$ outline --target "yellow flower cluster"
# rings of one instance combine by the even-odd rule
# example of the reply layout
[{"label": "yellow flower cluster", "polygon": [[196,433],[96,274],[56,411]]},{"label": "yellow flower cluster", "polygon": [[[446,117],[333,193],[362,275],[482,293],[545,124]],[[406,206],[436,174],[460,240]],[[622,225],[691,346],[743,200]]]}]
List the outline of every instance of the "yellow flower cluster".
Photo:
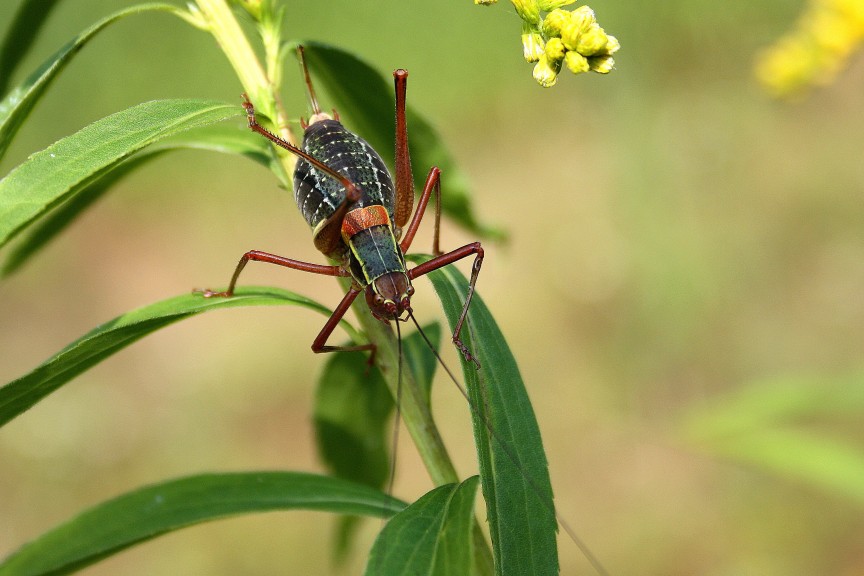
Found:
[{"label": "yellow flower cluster", "polygon": [[[571,11],[563,9],[577,0],[511,0],[522,21],[522,36],[523,54],[527,62],[534,63],[533,77],[542,87],[550,87],[554,85],[563,66],[575,74],[592,71],[603,74],[611,72],[614,67],[613,54],[619,50],[620,44],[614,36],[608,35],[597,23],[594,12],[589,6],[582,6]],[[497,0],[475,0],[475,4],[490,4]]]},{"label": "yellow flower cluster", "polygon": [[795,30],[786,35],[759,57],[756,63],[756,74],[761,83],[775,96],[786,97],[797,95],[812,86],[830,83],[843,68],[853,52],[861,48],[864,38],[864,0],[810,0],[810,4],[800,18]]}]

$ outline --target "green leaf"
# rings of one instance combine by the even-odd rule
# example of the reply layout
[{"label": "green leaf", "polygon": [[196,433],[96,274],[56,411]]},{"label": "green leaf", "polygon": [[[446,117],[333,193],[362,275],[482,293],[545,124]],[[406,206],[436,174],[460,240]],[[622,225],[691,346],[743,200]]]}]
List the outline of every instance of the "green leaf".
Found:
[{"label": "green leaf", "polygon": [[[552,491],[539,428],[517,365],[500,330],[480,297],[474,294],[466,323],[462,330],[461,338],[481,364],[479,371],[472,363],[462,360],[463,372],[468,388],[482,484],[497,574],[558,575],[558,565],[556,534],[557,530]],[[467,289],[467,280],[453,265],[428,273],[441,301],[452,330],[461,311]],[[424,261],[429,257],[411,256],[412,261]]]},{"label": "green leaf", "polygon": [[369,557],[365,574],[369,575],[408,576],[440,576],[469,574],[472,557],[470,536],[472,528],[474,497],[478,480],[476,475],[460,484],[449,484],[435,488],[392,518],[378,536]]},{"label": "green leaf", "polygon": [[[307,63],[317,79],[325,86],[341,116],[350,118],[349,128],[367,140],[381,155],[389,165],[393,167],[395,124],[395,100],[392,78],[386,79],[370,65],[347,51],[317,42],[303,42]],[[485,225],[477,220],[472,207],[467,179],[459,169],[437,133],[427,120],[409,106],[407,110],[409,141],[416,188],[419,194],[431,166],[438,166],[442,171],[442,209],[452,219],[470,231],[485,237],[503,238],[503,231]]]},{"label": "green leaf", "polygon": [[[48,59],[20,85],[13,89],[0,104],[0,159],[4,155],[17,131],[52,82],[71,60],[74,55],[96,34],[110,24],[128,15],[149,11],[165,11],[179,15],[184,14],[178,7],[167,4],[143,4],[119,11],[101,20],[75,37]],[[26,49],[26,43],[32,41],[37,30],[18,29],[18,25],[30,25],[38,27],[41,23],[41,17],[47,16],[51,6],[42,1],[31,1],[22,6],[16,18],[15,27],[7,39],[7,43],[14,43],[16,48],[4,46],[3,59],[3,66],[7,65],[5,58],[9,58],[9,66],[14,68]],[[5,82],[9,79],[0,70],[0,76]],[[17,17],[22,18],[19,24]]]},{"label": "green leaf", "polygon": [[406,505],[366,486],[326,476],[292,472],[256,472],[229,474],[205,474],[173,480],[135,490],[94,507],[27,544],[0,564],[0,576],[60,575],[73,572],[133,545],[181,528],[212,520],[245,513],[279,510],[302,509],[386,517]]},{"label": "green leaf", "polygon": [[378,369],[368,364],[368,355],[357,353],[330,354],[319,381],[315,400],[314,419],[319,455],[335,476],[378,488],[383,487],[389,476],[388,418],[393,409],[393,402],[386,384]]},{"label": "green leaf", "polygon": [[682,422],[682,433],[685,439],[702,451],[738,461],[782,476],[806,482],[819,489],[842,495],[864,506],[864,450],[858,441],[831,437],[825,429],[816,426],[821,419],[828,423],[827,430],[837,430],[842,419],[848,419],[855,430],[864,410],[864,373],[858,371],[841,377],[830,378],[809,375],[779,376],[752,382],[733,392],[711,400],[705,405],[690,409]]},{"label": "green leaf", "polygon": [[121,162],[112,170],[84,187],[71,198],[50,212],[28,231],[26,235],[7,256],[2,268],[2,275],[7,276],[16,271],[58,235],[82,213],[96,202],[110,189],[129,174],[169,151],[184,149],[196,149],[244,155],[254,161],[269,167],[273,164],[274,160],[266,141],[250,131],[221,125],[215,125],[200,129],[192,130],[151,146],[137,153],[130,158]]},{"label": "green leaf", "polygon": [[852,442],[831,438],[821,434],[788,428],[766,428],[754,430],[739,436],[718,438],[701,444],[702,449],[707,448],[712,453],[770,471],[783,477],[801,480],[823,490],[849,498],[860,506],[864,506],[864,449]]},{"label": "green leaf", "polygon": [[12,77],[20,63],[28,52],[58,0],[24,0],[19,6],[8,28],[7,33],[0,51],[0,95],[5,94]]},{"label": "green leaf", "polygon": [[[239,289],[232,298],[205,298],[199,294],[187,294],[161,301],[125,314],[98,327],[69,345],[30,373],[0,388],[0,426],[24,412],[53,391],[99,362],[151,332],[192,315],[211,310],[244,306],[279,305],[299,305],[329,315],[330,311],[324,306],[297,294],[282,289],[246,287]],[[353,338],[357,339],[359,335],[344,320],[342,324]]]},{"label": "green leaf", "polygon": [[100,120],[32,155],[0,181],[0,247],[8,242],[13,236],[54,207],[79,192],[92,182],[116,167],[133,153],[159,140],[188,129],[215,123],[242,114],[242,107],[212,101],[196,100],[162,100],[143,103]]}]

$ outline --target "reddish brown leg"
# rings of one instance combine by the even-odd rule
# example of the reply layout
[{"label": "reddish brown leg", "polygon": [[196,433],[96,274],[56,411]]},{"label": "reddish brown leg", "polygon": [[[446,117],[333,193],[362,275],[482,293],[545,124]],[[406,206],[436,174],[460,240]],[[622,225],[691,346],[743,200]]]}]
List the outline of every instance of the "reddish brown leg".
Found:
[{"label": "reddish brown leg", "polygon": [[481,268],[484,255],[484,250],[479,242],[475,242],[436,257],[415,267],[407,272],[410,279],[421,276],[467,257],[473,254],[475,255],[467,293],[461,314],[455,326],[452,338],[454,344],[462,353],[466,360],[472,361],[479,370],[479,362],[471,354],[459,337],[463,325],[474,293],[477,279]]},{"label": "reddish brown leg", "polygon": [[399,245],[405,254],[412,243],[423,217],[431,195],[435,193],[436,200],[435,223],[433,242],[433,254],[437,256],[441,255],[440,246],[440,228],[441,206],[440,183],[440,170],[436,167],[432,167],[427,177],[422,194],[411,222],[405,230],[404,237]]},{"label": "reddish brown leg", "polygon": [[318,160],[306,152],[267,130],[257,122],[253,104],[248,99],[248,95],[242,93],[243,101],[243,106],[246,112],[247,116],[248,125],[251,130],[265,137],[275,144],[289,151],[303,159],[319,170],[338,181],[346,189],[346,201],[352,202],[358,200],[361,195],[360,190],[346,177],[327,165]]},{"label": "reddish brown leg", "polygon": [[[323,265],[294,260],[264,252],[253,250],[244,254],[239,261],[227,290],[222,292],[216,292],[209,290],[198,291],[206,297],[232,297],[240,274],[250,260],[271,263],[302,271],[332,276],[348,276],[349,274],[339,266]],[[356,351],[375,350],[374,344],[367,344],[351,346],[327,346],[326,341],[335,329],[361,290],[352,287],[331,315],[311,346],[314,353],[338,351]]]},{"label": "reddish brown leg", "polygon": [[227,290],[223,292],[214,292],[210,290],[195,291],[201,293],[206,297],[232,297],[236,284],[240,274],[250,260],[270,263],[302,271],[319,274],[333,276],[348,276],[349,274],[340,267],[333,265],[322,265],[299,261],[260,251],[252,250],[244,254],[239,261]]},{"label": "reddish brown leg", "polygon": [[322,353],[338,351],[360,351],[371,350],[373,355],[369,360],[370,364],[374,361],[375,344],[370,343],[361,345],[347,346],[327,346],[326,342],[330,336],[351,306],[356,297],[360,294],[361,290],[353,287],[348,291],[343,299],[333,312],[320,332],[313,342],[312,347],[313,352],[318,353]]},{"label": "reddish brown leg", "polygon": [[395,183],[396,191],[395,222],[397,227],[402,227],[410,220],[414,198],[414,184],[408,143],[406,110],[405,108],[408,72],[402,69],[393,72],[395,88],[395,101],[396,105],[395,118],[396,131],[395,136]]}]

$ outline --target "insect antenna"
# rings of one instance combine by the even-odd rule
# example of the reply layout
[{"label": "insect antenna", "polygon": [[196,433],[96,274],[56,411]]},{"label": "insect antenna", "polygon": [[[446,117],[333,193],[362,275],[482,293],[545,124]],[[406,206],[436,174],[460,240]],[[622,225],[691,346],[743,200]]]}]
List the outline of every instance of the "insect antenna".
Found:
[{"label": "insect antenna", "polygon": [[321,112],[314,89],[309,71],[305,61],[304,50],[303,45],[298,45],[297,50],[298,58],[304,77],[307,90],[307,94],[313,112],[313,116],[321,114]]},{"label": "insect antenna", "polygon": [[493,427],[488,417],[477,409],[464,386],[458,381],[454,374],[444,361],[422,329],[410,309],[408,315],[416,327],[423,340],[445,372],[467,402],[472,416],[476,417],[482,421],[491,436],[514,466],[520,473],[522,477],[535,493],[546,509],[553,514],[558,524],[571,540],[579,549],[597,573],[601,576],[610,576],[609,573],[587,545],[557,511],[552,502],[545,499],[538,485],[527,473],[517,459],[515,454]]},{"label": "insect antenna", "polygon": [[397,385],[395,399],[395,416],[393,426],[391,446],[391,458],[387,491],[387,495],[392,495],[393,487],[395,479],[396,467],[396,453],[398,446],[400,423],[401,425],[401,406],[403,363],[402,340],[400,322],[397,318],[395,323],[397,335],[397,355],[398,359],[397,372]]}]

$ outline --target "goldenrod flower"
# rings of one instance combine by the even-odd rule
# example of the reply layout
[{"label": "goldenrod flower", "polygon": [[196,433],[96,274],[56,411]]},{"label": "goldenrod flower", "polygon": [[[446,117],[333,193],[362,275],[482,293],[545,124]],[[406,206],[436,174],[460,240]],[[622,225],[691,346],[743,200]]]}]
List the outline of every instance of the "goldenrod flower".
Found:
[{"label": "goldenrod flower", "polygon": [[[563,9],[578,0],[510,0],[522,20],[521,41],[525,60],[534,63],[533,76],[542,87],[549,87],[555,84],[563,63],[574,75],[590,71],[606,74],[614,70],[614,59],[610,56],[620,49],[620,42],[613,36],[608,35],[597,23],[594,11],[587,4],[570,11]],[[498,0],[474,0],[475,4],[491,5]]]}]

